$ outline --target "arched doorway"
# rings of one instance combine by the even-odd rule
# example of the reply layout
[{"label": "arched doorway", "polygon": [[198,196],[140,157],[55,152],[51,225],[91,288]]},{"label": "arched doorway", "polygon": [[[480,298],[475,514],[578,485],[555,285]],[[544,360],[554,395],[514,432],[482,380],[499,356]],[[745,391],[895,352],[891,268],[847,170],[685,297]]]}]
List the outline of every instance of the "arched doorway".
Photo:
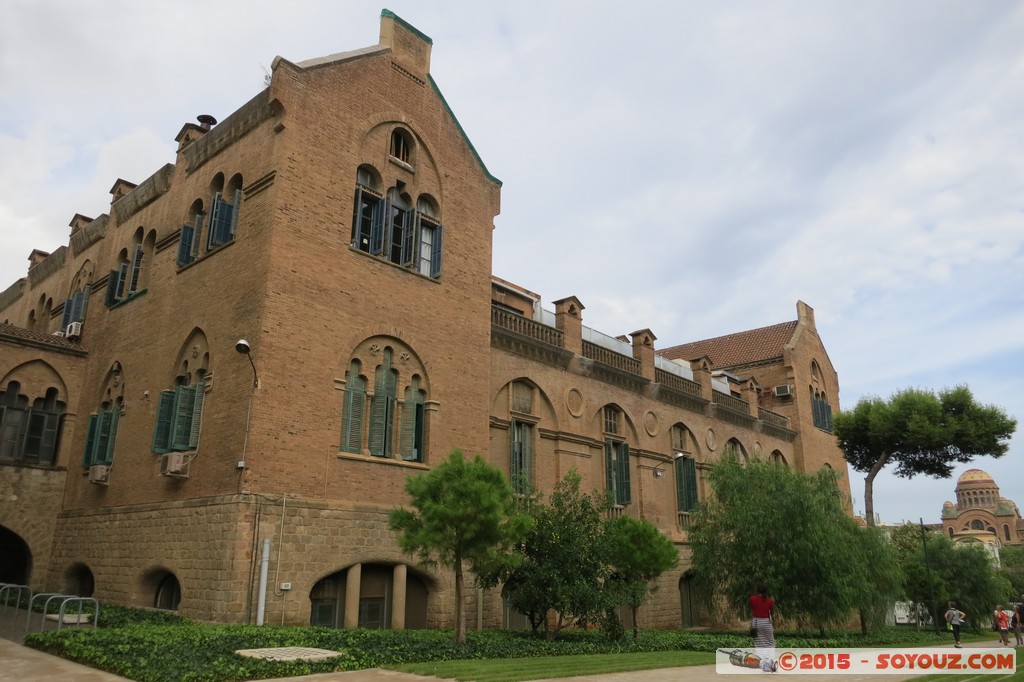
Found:
[{"label": "arched doorway", "polygon": [[64,593],[70,595],[74,595],[82,597],[92,597],[95,589],[95,583],[93,573],[85,564],[77,563],[68,568],[65,572],[64,577]]},{"label": "arched doorway", "polygon": [[20,536],[6,527],[0,526],[0,583],[23,585],[28,584],[31,576],[32,562],[31,553],[27,544]]},{"label": "arched doorway", "polygon": [[686,571],[679,580],[679,586],[681,610],[681,626],[686,628],[699,626],[699,596],[695,584],[695,577],[693,571]]}]

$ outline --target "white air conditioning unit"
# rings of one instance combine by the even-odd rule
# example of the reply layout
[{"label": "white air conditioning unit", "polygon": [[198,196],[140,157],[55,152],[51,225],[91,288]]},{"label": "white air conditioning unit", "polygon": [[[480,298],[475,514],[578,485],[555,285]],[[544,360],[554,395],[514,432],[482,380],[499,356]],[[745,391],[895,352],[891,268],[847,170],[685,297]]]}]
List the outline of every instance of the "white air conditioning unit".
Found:
[{"label": "white air conditioning unit", "polygon": [[774,394],[776,397],[791,396],[792,394],[792,387],[789,385],[779,385],[774,387]]},{"label": "white air conditioning unit", "polygon": [[81,336],[82,322],[75,321],[77,322],[71,322],[67,327],[65,331],[65,338],[77,338]]},{"label": "white air conditioning unit", "polygon": [[160,464],[160,473],[165,476],[186,477],[188,465],[184,453],[178,452],[171,452],[162,454]]},{"label": "white air conditioning unit", "polygon": [[106,465],[93,465],[89,467],[88,475],[88,479],[90,483],[106,485],[108,481],[110,467]]},{"label": "white air conditioning unit", "polygon": [[56,331],[52,333],[53,336],[60,337],[64,337],[65,335],[64,331],[60,330],[62,331]]}]

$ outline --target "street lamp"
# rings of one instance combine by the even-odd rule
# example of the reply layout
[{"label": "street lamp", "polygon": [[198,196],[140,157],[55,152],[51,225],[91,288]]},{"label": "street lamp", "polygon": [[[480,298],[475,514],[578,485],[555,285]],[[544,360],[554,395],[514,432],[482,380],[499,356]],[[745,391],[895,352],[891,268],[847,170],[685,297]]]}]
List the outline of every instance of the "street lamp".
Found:
[{"label": "street lamp", "polygon": [[929,565],[927,547],[927,533],[923,522],[923,518],[919,517],[920,528],[923,547],[924,563],[926,578],[928,582],[930,595],[932,604],[931,615],[936,633],[938,633],[937,605],[935,601],[934,590],[934,585],[931,574],[931,570]]},{"label": "street lamp", "polygon": [[[666,460],[661,462],[655,466],[652,472],[655,478],[661,478],[664,472],[662,468],[668,461]],[[680,452],[675,452],[672,462],[685,457],[687,453]]]},{"label": "street lamp", "polygon": [[246,454],[250,420],[255,391],[259,386],[259,381],[257,371],[251,353],[251,348],[246,339],[239,339],[235,345],[235,350],[239,353],[245,355],[248,359],[251,365],[253,372],[253,383],[249,398],[247,415],[245,425],[245,430],[242,454],[236,465],[236,469],[243,470],[246,468]]}]

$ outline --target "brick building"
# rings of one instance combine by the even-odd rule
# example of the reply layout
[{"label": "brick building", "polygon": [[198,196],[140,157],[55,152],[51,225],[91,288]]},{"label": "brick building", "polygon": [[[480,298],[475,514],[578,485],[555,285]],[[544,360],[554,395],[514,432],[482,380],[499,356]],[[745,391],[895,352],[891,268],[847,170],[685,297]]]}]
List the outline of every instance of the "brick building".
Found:
[{"label": "brick building", "polygon": [[[683,560],[640,614],[643,626],[691,626],[698,622],[687,557],[689,513],[705,493],[703,471],[728,450],[742,457],[768,457],[802,471],[834,467],[848,495],[845,463],[830,433],[830,410],[838,404],[838,379],[815,328],[813,310],[799,301],[795,321],[658,351],[650,329],[615,338],[583,326],[583,302],[572,295],[545,309],[538,294],[491,276],[492,220],[499,213],[501,184],[486,168],[429,75],[431,39],[386,10],[376,46],[299,63],[276,58],[268,87],[220,123],[206,115],[179,130],[177,159],[139,184],[116,180],[108,214],[72,218],[69,242],[52,253],[32,252],[28,274],[0,294],[0,582],[29,583],[36,589],[95,595],[100,601],[172,609],[202,620],[404,628],[452,626],[453,583],[447,572],[420,567],[400,551],[387,525],[387,511],[405,501],[404,482],[458,449],[483,456],[514,479],[547,490],[573,467],[582,473],[585,487],[611,490],[618,504],[613,512],[650,519],[677,544]],[[514,622],[497,590],[471,594],[471,624],[494,628]]]},{"label": "brick building", "polygon": [[981,543],[998,558],[998,547],[1024,544],[1024,521],[1015,502],[1000,495],[999,487],[988,473],[980,469],[972,468],[961,474],[955,487],[956,502],[945,501],[941,514],[941,529],[953,541],[959,543]]}]

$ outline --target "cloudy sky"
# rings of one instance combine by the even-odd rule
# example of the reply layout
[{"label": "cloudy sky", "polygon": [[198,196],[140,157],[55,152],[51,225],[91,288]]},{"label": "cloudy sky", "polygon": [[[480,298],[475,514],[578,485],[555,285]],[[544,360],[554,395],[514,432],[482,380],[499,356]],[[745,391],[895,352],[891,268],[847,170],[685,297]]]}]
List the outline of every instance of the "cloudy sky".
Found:
[{"label": "cloudy sky", "polygon": [[[387,7],[434,39],[431,73],[491,172],[503,181],[502,214],[496,219],[494,273],[540,293],[546,302],[574,294],[585,303],[584,324],[614,336],[649,327],[663,347],[795,319],[797,299],[808,302],[841,380],[841,406],[910,386],[935,389],[967,383],[979,400],[1024,417],[1024,209],[1024,2],[999,0],[841,1],[492,1],[392,0]],[[139,183],[175,157],[175,134],[202,112],[222,119],[258,92],[276,54],[297,61],[377,44],[381,6],[364,0],[232,1],[6,0],[0,31],[0,290],[24,275],[32,248],[51,251],[67,242],[71,217],[109,212],[109,189],[119,177]],[[875,508],[883,521],[938,520],[943,500],[952,499],[954,481],[923,478],[907,481],[884,473],[876,483]],[[1024,435],[1017,435],[1006,458],[974,463],[995,476],[1003,494],[1024,506]],[[863,476],[853,473],[855,509],[863,510]]]}]

